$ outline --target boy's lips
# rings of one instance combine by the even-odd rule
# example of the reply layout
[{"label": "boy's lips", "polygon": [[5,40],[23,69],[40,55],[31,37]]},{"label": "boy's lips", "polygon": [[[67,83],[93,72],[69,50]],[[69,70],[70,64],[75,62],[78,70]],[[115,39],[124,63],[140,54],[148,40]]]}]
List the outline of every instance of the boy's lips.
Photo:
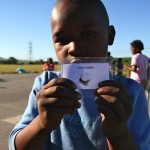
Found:
[{"label": "boy's lips", "polygon": [[72,59],[70,63],[76,63],[82,61],[78,58],[73,58],[75,59]]}]

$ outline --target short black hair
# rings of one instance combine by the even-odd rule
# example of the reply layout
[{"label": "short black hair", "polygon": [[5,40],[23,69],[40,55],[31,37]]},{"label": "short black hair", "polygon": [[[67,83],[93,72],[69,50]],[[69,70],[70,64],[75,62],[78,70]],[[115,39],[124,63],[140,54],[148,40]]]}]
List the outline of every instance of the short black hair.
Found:
[{"label": "short black hair", "polygon": [[70,3],[75,3],[73,4],[78,3],[83,3],[83,2],[87,3],[88,1],[91,2],[89,1],[97,3],[97,7],[98,5],[104,13],[103,13],[105,17],[103,17],[107,20],[106,21],[108,24],[109,26],[109,17],[106,9],[102,1],[100,0],[56,0],[54,7],[56,7],[60,5],[63,1],[68,1]]},{"label": "short black hair", "polygon": [[130,43],[131,45],[132,46],[136,49],[140,51],[142,51],[144,49],[144,45],[142,41],[140,40],[135,40]]}]

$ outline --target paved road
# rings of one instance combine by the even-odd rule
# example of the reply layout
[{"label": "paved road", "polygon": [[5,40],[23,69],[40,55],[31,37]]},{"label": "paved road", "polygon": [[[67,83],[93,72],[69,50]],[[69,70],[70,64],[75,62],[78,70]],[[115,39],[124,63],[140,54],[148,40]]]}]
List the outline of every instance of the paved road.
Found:
[{"label": "paved road", "polygon": [[0,150],[8,150],[8,137],[10,132],[13,128],[16,123],[17,123],[21,116],[24,111],[27,104],[28,98],[29,93],[32,87],[34,80],[34,78],[39,74],[0,74]]},{"label": "paved road", "polygon": [[35,78],[38,74],[0,74],[0,150],[8,150],[8,137],[10,132],[13,128],[16,123],[17,123],[21,116],[24,111],[25,108],[28,100],[28,96]]}]

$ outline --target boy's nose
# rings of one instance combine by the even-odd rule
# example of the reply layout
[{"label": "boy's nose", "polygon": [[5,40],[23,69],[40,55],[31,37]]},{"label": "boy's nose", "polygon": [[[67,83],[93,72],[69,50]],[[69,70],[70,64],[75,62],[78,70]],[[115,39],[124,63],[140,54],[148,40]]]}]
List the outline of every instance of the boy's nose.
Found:
[{"label": "boy's nose", "polygon": [[70,42],[68,46],[69,46],[68,53],[69,55],[77,57],[84,57],[85,55],[85,48],[83,46],[79,45],[78,44],[74,42]]}]

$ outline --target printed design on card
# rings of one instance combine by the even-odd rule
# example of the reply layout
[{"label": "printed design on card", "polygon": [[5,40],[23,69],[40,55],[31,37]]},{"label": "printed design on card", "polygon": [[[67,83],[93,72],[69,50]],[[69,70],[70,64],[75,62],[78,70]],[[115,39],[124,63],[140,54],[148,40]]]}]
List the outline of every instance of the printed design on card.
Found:
[{"label": "printed design on card", "polygon": [[86,73],[84,73],[80,76],[79,80],[80,84],[87,86],[89,82],[91,79],[90,75],[87,71]]},{"label": "printed design on card", "polygon": [[104,80],[108,80],[109,78],[109,63],[73,63],[71,64],[63,64],[62,67],[62,77],[67,78],[71,80],[76,84],[78,89],[94,89],[98,88],[98,83]]}]

